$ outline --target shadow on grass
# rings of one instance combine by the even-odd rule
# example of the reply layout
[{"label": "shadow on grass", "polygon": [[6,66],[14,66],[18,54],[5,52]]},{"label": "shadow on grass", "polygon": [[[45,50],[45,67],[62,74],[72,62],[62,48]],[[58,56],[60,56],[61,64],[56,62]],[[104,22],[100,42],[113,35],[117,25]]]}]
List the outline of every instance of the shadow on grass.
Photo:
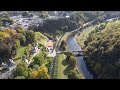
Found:
[{"label": "shadow on grass", "polygon": [[69,64],[66,60],[65,58],[62,62],[62,66],[63,65],[65,66]]},{"label": "shadow on grass", "polygon": [[68,73],[70,70],[74,70],[73,69],[69,64],[66,69],[63,71],[64,75],[68,75]]}]

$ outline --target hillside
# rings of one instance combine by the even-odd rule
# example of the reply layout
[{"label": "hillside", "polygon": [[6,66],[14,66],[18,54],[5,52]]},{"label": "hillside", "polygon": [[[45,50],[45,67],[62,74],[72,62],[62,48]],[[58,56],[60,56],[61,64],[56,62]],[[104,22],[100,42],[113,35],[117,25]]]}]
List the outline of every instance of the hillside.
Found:
[{"label": "hillside", "polygon": [[78,41],[80,40],[84,40],[81,42],[79,42],[79,44],[85,47],[85,51],[86,59],[88,67],[91,71],[93,74],[94,72],[94,78],[100,79],[115,79],[120,78],[120,22],[119,20],[108,23],[103,23],[94,27],[95,28],[90,29],[90,31],[88,34],[89,29],[87,32],[82,31],[80,35]]},{"label": "hillside", "polygon": [[[0,48],[0,63],[3,62],[9,61],[8,60],[8,58],[14,57],[16,55],[19,48],[30,46],[31,43],[32,46],[36,43],[43,45],[45,48],[46,46],[45,42],[47,41],[47,37],[43,35],[43,34],[39,32],[35,32],[31,30],[26,30],[20,27],[17,27],[16,30],[8,29],[10,28],[2,30],[0,32],[0,43],[1,47]],[[21,54],[23,53],[18,53]]]}]

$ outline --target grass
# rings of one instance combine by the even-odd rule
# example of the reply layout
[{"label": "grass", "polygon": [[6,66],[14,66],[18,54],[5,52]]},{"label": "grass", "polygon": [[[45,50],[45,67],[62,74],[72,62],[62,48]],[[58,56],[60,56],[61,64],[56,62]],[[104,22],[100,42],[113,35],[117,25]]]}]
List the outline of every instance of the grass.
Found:
[{"label": "grass", "polygon": [[94,31],[92,30],[96,27],[89,27],[91,28],[87,28],[85,31],[81,31],[80,34],[81,35],[76,35],[76,37],[75,38],[78,43],[81,47],[84,47],[84,42],[87,38],[89,33],[92,31]]},{"label": "grass", "polygon": [[[70,34],[71,33],[68,33],[66,34],[62,37],[60,42],[59,45],[60,46],[61,41],[64,41],[62,40],[67,41],[67,39]],[[66,44],[66,49],[68,47]]]},{"label": "grass", "polygon": [[35,36],[37,43],[41,44],[46,47],[46,43],[45,42],[49,39],[41,33],[39,32],[35,32]]},{"label": "grass", "polygon": [[66,65],[63,63],[66,57],[64,54],[59,54],[58,57],[58,79],[68,79],[67,75],[65,75],[64,71],[67,67],[69,65]]},{"label": "grass", "polygon": [[18,59],[14,62],[18,65],[21,59]]},{"label": "grass", "polygon": [[61,38],[61,42],[63,40],[67,41],[67,39],[69,35],[69,33],[66,34]]},{"label": "grass", "polygon": [[58,78],[56,79],[68,79],[68,76],[67,75],[70,70],[74,70],[79,78],[81,79],[81,77],[80,73],[77,69],[77,67],[76,67],[73,69],[68,63],[67,61],[66,63],[66,55],[62,54],[59,54],[58,57]]},{"label": "grass", "polygon": [[15,55],[14,59],[18,59],[22,57],[24,54],[25,48],[27,47],[22,47],[18,49],[17,52],[16,57]]}]

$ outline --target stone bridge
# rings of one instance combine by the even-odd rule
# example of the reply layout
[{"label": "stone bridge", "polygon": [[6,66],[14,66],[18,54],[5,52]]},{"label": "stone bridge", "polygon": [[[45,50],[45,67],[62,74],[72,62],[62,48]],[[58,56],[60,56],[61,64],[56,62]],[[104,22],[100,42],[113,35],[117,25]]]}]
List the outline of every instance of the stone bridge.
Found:
[{"label": "stone bridge", "polygon": [[61,54],[63,53],[70,52],[71,52],[76,56],[84,56],[84,50],[80,50],[82,51],[61,51],[55,52]]}]

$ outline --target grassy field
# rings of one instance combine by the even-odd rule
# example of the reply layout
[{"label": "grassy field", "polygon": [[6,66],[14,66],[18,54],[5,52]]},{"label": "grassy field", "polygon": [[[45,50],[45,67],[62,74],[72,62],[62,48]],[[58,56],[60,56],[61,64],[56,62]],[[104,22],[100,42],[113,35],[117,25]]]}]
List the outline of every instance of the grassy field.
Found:
[{"label": "grassy field", "polygon": [[[66,59],[66,55],[62,54],[59,54],[58,57],[58,78],[56,79],[68,79],[67,75],[70,70],[74,70],[73,69],[70,65],[69,67],[68,61],[67,63],[65,59]],[[77,67],[74,68],[74,69],[77,74],[77,75],[81,80],[81,76],[79,70],[77,73],[77,69],[76,71]],[[78,72],[79,72],[79,73],[78,74]]]},{"label": "grassy field", "polygon": [[75,38],[78,43],[81,47],[84,47],[84,42],[88,36],[88,34],[95,28],[93,27],[89,27],[91,28],[87,28],[86,30],[80,32],[80,34],[76,35],[76,37]]},{"label": "grassy field", "polygon": [[16,56],[13,58],[16,59],[21,58],[24,54],[25,48],[27,47],[22,47],[18,49],[17,52]]},{"label": "grassy field", "polygon": [[44,45],[46,48],[46,43],[45,42],[49,39],[41,33],[39,32],[35,32],[35,36],[37,43]]},{"label": "grassy field", "polygon": [[68,79],[64,72],[68,65],[64,65],[64,63],[66,56],[63,54],[59,54],[58,57],[58,79]]}]

